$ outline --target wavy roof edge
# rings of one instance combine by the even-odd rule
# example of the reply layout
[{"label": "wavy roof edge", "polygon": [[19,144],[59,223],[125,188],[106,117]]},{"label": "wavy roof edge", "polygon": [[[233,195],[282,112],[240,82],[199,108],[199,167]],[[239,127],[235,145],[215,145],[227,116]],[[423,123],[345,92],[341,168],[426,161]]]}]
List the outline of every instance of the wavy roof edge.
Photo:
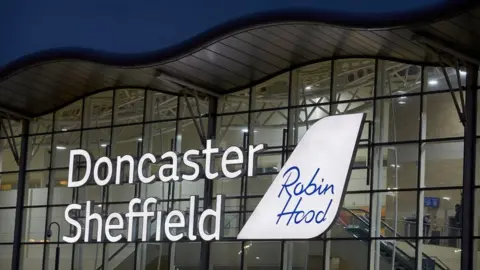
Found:
[{"label": "wavy roof edge", "polygon": [[33,53],[19,58],[0,68],[0,80],[25,68],[47,62],[61,60],[82,60],[112,66],[128,68],[146,67],[177,59],[216,41],[226,36],[232,35],[240,31],[246,31],[252,28],[267,26],[273,24],[298,23],[316,23],[336,27],[356,29],[389,29],[403,27],[409,27],[429,23],[451,17],[468,10],[480,4],[473,0],[446,0],[445,4],[430,6],[414,10],[401,12],[352,14],[354,13],[301,9],[296,9],[272,11],[257,13],[234,19],[212,28],[184,41],[159,50],[142,53],[112,53],[93,49],[73,47],[54,48]]},{"label": "wavy roof edge", "polygon": [[391,21],[392,13],[383,15],[334,13],[330,12],[302,10],[279,11],[255,14],[230,21],[176,45],[150,53],[132,54],[111,53],[79,48],[60,48],[35,53],[21,58],[0,69],[0,110],[28,118],[39,116],[52,111],[101,89],[129,86],[150,88],[174,93],[179,91],[168,82],[159,78],[163,74],[211,91],[220,95],[230,93],[256,84],[292,69],[314,63],[336,59],[359,57],[393,60],[407,63],[428,65],[438,63],[441,59],[434,53],[428,51],[422,43],[411,38],[419,33],[425,33],[424,37],[432,34],[449,44],[459,45],[460,50],[480,60],[480,50],[473,46],[480,37],[480,4],[475,1],[465,1],[462,5],[450,0],[444,5],[426,10],[418,10],[413,12],[395,13],[396,19]]}]

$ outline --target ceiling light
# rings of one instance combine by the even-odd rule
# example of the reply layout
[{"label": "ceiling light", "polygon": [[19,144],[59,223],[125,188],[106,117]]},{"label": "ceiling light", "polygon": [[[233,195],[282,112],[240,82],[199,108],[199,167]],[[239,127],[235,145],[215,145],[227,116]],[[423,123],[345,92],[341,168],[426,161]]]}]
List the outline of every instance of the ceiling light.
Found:
[{"label": "ceiling light", "polygon": [[438,83],[438,81],[436,80],[431,80],[427,83],[430,85],[437,85]]},{"label": "ceiling light", "polygon": [[68,148],[66,146],[58,145],[56,147],[57,150],[65,150]]},{"label": "ceiling light", "polygon": [[140,142],[144,140],[141,138],[137,138],[137,142],[138,141]]},{"label": "ceiling light", "polygon": [[398,164],[391,164],[390,166],[393,168],[400,168],[400,165]]},{"label": "ceiling light", "polygon": [[444,196],[446,197],[443,197],[441,198],[448,201],[452,198],[448,197]]},{"label": "ceiling light", "polygon": [[402,100],[404,100],[408,98],[406,96],[402,96],[398,98]]},{"label": "ceiling light", "polygon": [[406,103],[406,101],[402,100],[401,100],[397,103],[401,105],[407,104]]},{"label": "ceiling light", "polygon": [[261,257],[256,257],[257,260],[261,259],[259,258]]},{"label": "ceiling light", "polygon": [[63,128],[62,127],[61,131],[65,132],[69,130],[67,128]]},{"label": "ceiling light", "polygon": [[248,129],[242,129],[243,134],[244,133],[248,133]]},{"label": "ceiling light", "polygon": [[460,75],[465,75],[468,73],[465,71],[461,70],[459,71]]},{"label": "ceiling light", "polygon": [[104,143],[103,142],[100,146],[104,148],[107,147],[108,144]]},{"label": "ceiling light", "polygon": [[461,252],[463,250],[459,249],[455,249],[454,252],[457,253]]},{"label": "ceiling light", "polygon": [[311,86],[307,86],[306,88],[305,86],[305,90],[311,90],[313,88]]}]

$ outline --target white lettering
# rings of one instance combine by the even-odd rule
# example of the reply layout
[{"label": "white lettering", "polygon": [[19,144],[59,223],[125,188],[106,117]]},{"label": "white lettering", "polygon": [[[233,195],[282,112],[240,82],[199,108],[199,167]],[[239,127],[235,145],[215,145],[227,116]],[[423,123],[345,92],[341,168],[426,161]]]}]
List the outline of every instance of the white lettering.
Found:
[{"label": "white lettering", "polygon": [[63,240],[68,243],[75,243],[81,238],[81,234],[82,230],[81,225],[78,221],[75,220],[70,217],[69,212],[72,210],[81,210],[81,205],[79,204],[71,204],[66,207],[65,212],[65,220],[70,224],[74,226],[76,230],[76,233],[74,237],[63,236]]},{"label": "white lettering", "polygon": [[[230,172],[228,169],[228,165],[238,165],[243,164],[243,154],[242,150],[238,147],[234,146],[227,148],[222,157],[221,168],[224,175],[228,178],[235,178],[241,175],[242,173],[242,169],[239,169],[234,172]],[[238,156],[237,157],[233,159],[228,159],[230,154],[231,154],[234,153]]]},{"label": "white lettering", "polygon": [[[97,185],[102,186],[104,186],[108,184],[108,183],[112,177],[113,170],[113,166],[111,160],[107,157],[102,157],[97,160],[97,161],[94,166],[94,179]],[[106,174],[103,179],[101,179],[100,172],[100,166],[105,163],[106,170]]]},{"label": "white lettering", "polygon": [[[71,150],[69,156],[69,164],[68,183],[68,187],[70,187],[74,188],[83,186],[87,181],[89,179],[91,171],[91,155],[86,151],[81,149],[77,149],[75,150]],[[74,177],[73,174],[75,171],[75,157],[78,156],[82,156],[85,158],[86,162],[85,173],[84,177],[80,180],[78,181],[74,181]]]},{"label": "white lettering", "polygon": [[[120,230],[124,228],[124,221],[120,213],[111,213],[107,218],[105,224],[105,235],[107,240],[113,243],[117,242],[123,237],[120,235],[113,236],[110,231],[113,230]],[[118,220],[118,224],[112,224],[113,219],[114,220]]]}]

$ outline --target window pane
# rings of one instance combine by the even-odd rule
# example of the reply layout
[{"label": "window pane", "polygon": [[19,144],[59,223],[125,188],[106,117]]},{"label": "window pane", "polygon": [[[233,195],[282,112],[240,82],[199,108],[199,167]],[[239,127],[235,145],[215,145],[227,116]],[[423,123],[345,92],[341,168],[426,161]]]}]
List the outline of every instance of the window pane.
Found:
[{"label": "window pane", "polygon": [[113,91],[108,91],[99,93],[86,98],[84,107],[85,109],[83,121],[83,128],[90,128],[108,126],[112,125],[112,109],[113,95]]},{"label": "window pane", "polygon": [[255,270],[278,269],[281,263],[281,242],[277,241],[273,242],[264,242],[257,241],[253,242],[245,242],[242,252],[244,252],[244,270],[248,270],[255,269]]},{"label": "window pane", "polygon": [[71,130],[76,130],[81,128],[81,124],[83,109],[83,100],[80,100],[61,109],[55,112],[55,127],[54,131],[60,131],[65,132]]},{"label": "window pane", "polygon": [[142,122],[143,120],[144,105],[145,99],[145,90],[141,89],[117,89],[115,96],[115,111],[114,124],[126,124]]},{"label": "window pane", "polygon": [[272,108],[276,108],[281,107],[288,106],[289,78],[289,73],[284,73],[283,75],[277,76],[272,79],[258,85],[253,88],[252,109],[257,110]]}]

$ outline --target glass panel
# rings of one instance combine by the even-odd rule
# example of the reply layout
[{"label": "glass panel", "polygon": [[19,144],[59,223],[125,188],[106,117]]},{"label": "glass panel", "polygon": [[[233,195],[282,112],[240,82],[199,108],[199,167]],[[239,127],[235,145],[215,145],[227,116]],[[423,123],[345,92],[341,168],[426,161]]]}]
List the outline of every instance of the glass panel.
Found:
[{"label": "glass panel", "polygon": [[426,124],[426,134],[427,138],[436,138],[455,137],[464,136],[464,128],[461,122],[450,93],[443,93],[424,96],[424,106],[423,110],[425,113],[424,122],[425,120],[424,127]]},{"label": "glass panel", "polygon": [[270,147],[277,146],[281,146],[283,143],[283,132],[288,128],[287,124],[288,116],[288,110],[276,110],[272,111],[263,111],[265,112],[252,113],[252,124],[251,124],[253,131],[250,131],[250,142],[254,144],[258,144],[262,143],[266,144]]},{"label": "glass panel", "polygon": [[249,95],[250,89],[245,89],[247,90],[242,90],[231,94],[225,95],[219,98],[217,112],[220,114],[226,113],[237,112],[248,111],[249,107]]},{"label": "glass panel", "polygon": [[[29,134],[47,133],[52,131],[53,123],[53,114],[49,114],[40,117],[34,118],[30,123],[29,130]],[[17,130],[19,136],[21,133],[21,128],[17,128],[14,130]],[[2,131],[2,136],[5,136],[3,132]]]},{"label": "glass panel", "polygon": [[113,91],[108,91],[100,93],[88,97],[85,99],[83,125],[84,128],[90,128],[108,126],[112,125],[112,109],[113,95]]},{"label": "glass panel", "polygon": [[143,114],[144,112],[145,94],[145,90],[141,89],[117,89],[115,96],[115,107],[114,111],[115,115],[114,120],[114,124],[128,124],[142,122],[144,118]]},{"label": "glass panel", "polygon": [[0,207],[12,207],[16,206],[17,195],[18,173],[6,173],[4,174],[0,174]]},{"label": "glass panel", "polygon": [[[40,135],[38,136],[33,136],[29,137],[29,141],[27,163],[27,169],[31,170],[32,169],[42,169],[50,167],[51,143],[51,135]],[[18,170],[18,166],[13,159],[12,169]],[[17,142],[18,147],[17,147],[20,152],[20,138]],[[7,157],[13,157],[13,155],[7,155]],[[10,164],[12,163],[7,163],[3,162],[6,164]]]},{"label": "glass panel", "polygon": [[[44,246],[42,245],[29,245],[28,250],[28,258],[26,261],[24,258],[24,264],[27,263],[28,267],[31,267],[35,261],[38,268],[41,269],[43,250],[47,253],[45,257],[46,257],[46,265],[45,270],[55,270],[55,255],[57,244],[48,244]],[[71,269],[72,259],[72,253],[73,245],[69,244],[60,244],[60,252],[59,269]],[[94,246],[91,247],[95,250]],[[29,269],[31,268],[24,268]]]},{"label": "glass panel", "polygon": [[165,94],[160,92],[148,91],[147,94],[147,104],[145,120],[148,121],[156,121],[168,119],[174,119],[177,115],[178,97],[176,96]]},{"label": "glass panel", "polygon": [[211,245],[210,261],[211,269],[220,270],[239,269],[241,264],[241,256],[239,256],[239,252],[241,254],[241,242],[213,242]]},{"label": "glass panel", "polygon": [[13,243],[13,239],[15,224],[15,209],[0,209],[0,243]]},{"label": "glass panel", "polygon": [[201,244],[193,242],[187,243],[182,243],[178,242],[172,244],[172,251],[174,255],[173,262],[172,262],[174,269],[183,270],[190,270],[199,269],[200,261],[200,254]]},{"label": "glass panel", "polygon": [[293,71],[292,94],[292,98],[291,105],[305,105],[326,103],[330,98],[331,78],[331,61],[326,61],[306,66]]},{"label": "glass panel", "polygon": [[420,117],[420,97],[414,97],[400,96],[400,97],[393,99],[380,100],[376,102],[377,112],[383,124],[376,126],[377,132],[377,136],[376,140],[380,142],[392,142],[418,140],[419,139]]},{"label": "glass panel", "polygon": [[113,128],[113,146],[111,149],[111,157],[114,157],[126,155],[131,155],[136,156],[140,151],[143,139],[142,137],[143,129],[143,125],[133,125],[131,126],[125,126]]},{"label": "glass panel", "polygon": [[[87,244],[78,244],[74,245],[75,251],[76,256],[74,265],[74,269],[96,269],[102,265],[104,243],[95,244],[97,243],[89,243]],[[65,269],[69,269],[68,267]]]},{"label": "glass panel", "polygon": [[165,269],[165,270],[169,269],[169,243],[140,243],[137,247],[137,266],[135,269],[141,270],[156,269]]},{"label": "glass panel", "polygon": [[102,128],[104,129],[99,129],[87,130],[83,131],[82,138],[83,142],[82,143],[82,149],[86,150],[96,158],[103,156],[108,155],[108,150],[110,146],[110,132],[111,132],[110,128]]},{"label": "glass panel", "polygon": [[209,99],[207,95],[197,92],[198,96],[195,96],[192,91],[192,95],[190,95],[186,98],[182,96],[180,99],[180,118],[185,118],[194,116],[195,117],[202,116],[206,116],[208,113],[209,103]]},{"label": "glass panel", "polygon": [[369,98],[373,97],[375,72],[375,59],[343,59],[341,60],[336,60],[334,64],[335,68],[334,77],[334,100],[338,102],[359,99]]},{"label": "glass panel", "polygon": [[298,143],[306,132],[308,128],[315,124],[320,119],[329,115],[329,110],[330,106],[327,104],[320,104],[318,105],[294,109],[290,109],[290,113],[292,114],[293,120],[292,118],[294,129],[293,136],[294,136],[293,140],[294,144]]},{"label": "glass panel", "polygon": [[[25,190],[26,190],[25,197],[25,205],[46,205],[47,203],[49,180],[50,171],[37,171],[35,172],[29,172],[26,176],[27,180]],[[71,200],[71,196],[69,199]],[[66,180],[65,183],[66,185]]]},{"label": "glass panel", "polygon": [[[457,190],[428,190],[424,192],[424,200],[423,204],[424,208],[424,212],[427,218],[424,222],[426,226],[426,230],[424,230],[424,235],[428,237],[456,238],[461,237],[461,230],[460,228],[462,223],[461,210],[461,189]],[[437,245],[457,247],[456,242],[458,241],[451,241],[447,239],[438,240],[426,242],[432,245]]]},{"label": "glass panel", "polygon": [[451,141],[449,142],[426,143],[424,148],[425,150],[425,182],[426,186],[431,187],[460,186],[462,186],[463,176],[463,153],[464,145],[463,141]]},{"label": "glass panel", "polygon": [[[449,89],[442,67],[428,67],[424,70],[426,71],[426,76],[427,82],[425,87],[425,91],[434,91],[445,90]],[[446,70],[448,78],[451,84],[453,89],[458,89],[459,87],[456,70],[455,68],[447,67]],[[466,86],[466,74],[465,70],[460,70],[460,74],[462,85]]]},{"label": "glass panel", "polygon": [[49,195],[54,197],[51,199],[53,204],[68,204],[72,202],[74,189],[67,187],[68,177],[68,170],[55,170],[51,172],[51,183],[54,183],[54,187],[53,194]]},{"label": "glass panel", "polygon": [[[286,242],[285,247],[285,261],[290,265],[292,270],[309,269],[323,270],[324,268],[323,261],[324,263],[324,241],[296,241],[294,242]],[[336,269],[332,267],[331,269]]]},{"label": "glass panel", "polygon": [[[192,149],[201,149],[203,145],[198,132],[193,121],[194,120],[185,120],[179,121],[178,141],[177,143],[181,148],[182,152]],[[203,131],[206,132],[208,124],[207,118],[202,118]],[[196,119],[196,120],[198,124],[198,119]]]},{"label": "glass panel", "polygon": [[416,188],[418,180],[418,157],[419,153],[417,144],[403,144],[399,145],[384,146],[377,148],[379,152],[375,157],[376,161],[373,163],[382,164],[382,166],[379,171],[375,171],[373,180],[375,184],[373,189],[397,189]]},{"label": "glass panel", "polygon": [[273,242],[264,242],[257,241],[253,242],[245,242],[242,252],[244,253],[244,270],[253,270],[279,269],[281,262],[281,242],[277,241]]},{"label": "glass panel", "polygon": [[83,100],[78,101],[73,103],[55,112],[55,131],[60,131],[65,132],[71,130],[76,130],[81,128]]},{"label": "glass panel", "polygon": [[[416,262],[415,257],[416,248],[414,244],[404,240],[374,240],[372,243],[379,252],[377,253],[379,257],[380,269],[415,269]],[[433,269],[431,268],[421,268],[424,269]]]},{"label": "glass panel", "polygon": [[217,118],[217,131],[216,141],[218,142],[218,146],[225,149],[231,146],[238,146],[243,147],[246,140],[245,136],[249,135],[248,134],[248,114],[238,114],[234,115],[222,116]]},{"label": "glass panel", "polygon": [[[327,269],[349,270],[364,269],[368,269],[368,242],[356,240],[332,240],[327,242],[327,246],[330,246],[330,256],[328,260],[329,267]],[[378,268],[381,269],[389,269],[385,267],[386,268]],[[355,250],[355,253],[350,251]]]},{"label": "glass panel", "polygon": [[54,134],[54,139],[53,146],[54,144],[53,158],[53,162],[52,167],[57,168],[65,168],[69,166],[69,150],[76,149],[80,148],[80,140],[81,132],[65,132],[63,133],[58,133]]},{"label": "glass panel", "polygon": [[176,133],[176,124],[175,120],[170,122],[165,122],[150,124],[145,124],[145,132],[143,140],[144,153],[152,153],[159,154],[164,153],[168,151],[173,150],[173,146]]},{"label": "glass panel", "polygon": [[[336,104],[331,105],[333,110],[334,114],[341,114],[362,113],[366,114],[365,120],[370,122],[373,121],[373,107],[374,101],[358,101],[356,102],[351,102]],[[361,140],[364,141],[368,140],[371,141],[373,140],[369,138],[369,130],[368,125],[364,125],[362,132]]]},{"label": "glass panel", "polygon": [[379,74],[385,71],[384,78],[384,83],[377,91],[377,96],[390,95],[402,95],[420,92],[421,88],[422,72],[422,68],[419,66],[403,63],[388,61],[382,61],[378,62],[384,64],[379,66]]},{"label": "glass panel", "polygon": [[[6,118],[7,119],[2,119],[3,123],[8,130],[9,131],[5,132],[6,131],[3,126],[1,126],[0,135],[1,138],[10,137],[20,136],[22,133],[22,122]],[[37,125],[31,123],[36,123],[36,121],[32,120],[30,125],[30,133],[48,132],[52,130],[46,130],[44,131],[40,128],[44,126],[42,125]],[[38,118],[41,124],[46,124],[44,125],[51,128],[51,123],[47,121],[43,121],[42,122],[43,118]],[[32,130],[32,124],[36,126],[33,126],[36,130]],[[50,121],[51,119],[51,114],[50,116]],[[38,131],[41,130],[43,131]]]},{"label": "glass panel", "polygon": [[256,86],[253,88],[252,109],[257,110],[272,108],[284,107],[288,106],[289,78],[289,73],[285,73]]}]

